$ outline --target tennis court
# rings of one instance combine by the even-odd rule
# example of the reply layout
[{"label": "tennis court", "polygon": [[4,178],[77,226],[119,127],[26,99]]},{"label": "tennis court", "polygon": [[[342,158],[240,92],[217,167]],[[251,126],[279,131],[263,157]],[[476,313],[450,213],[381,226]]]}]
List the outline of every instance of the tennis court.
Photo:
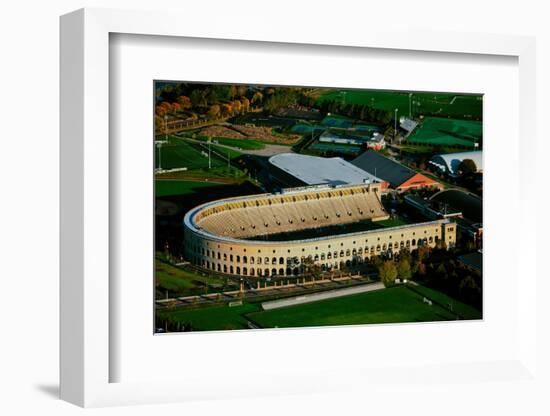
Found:
[{"label": "tennis court", "polygon": [[340,153],[350,153],[348,154],[358,153],[362,150],[360,146],[329,143],[323,143],[316,141],[312,145],[308,147],[308,150],[323,151],[335,152]]}]

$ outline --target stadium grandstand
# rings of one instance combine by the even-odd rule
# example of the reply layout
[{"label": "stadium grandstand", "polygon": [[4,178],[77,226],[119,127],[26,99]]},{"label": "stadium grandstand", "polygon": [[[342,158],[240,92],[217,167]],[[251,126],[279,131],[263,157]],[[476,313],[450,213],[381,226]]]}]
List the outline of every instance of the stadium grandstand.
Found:
[{"label": "stadium grandstand", "polygon": [[[320,229],[362,222],[377,222],[390,218],[380,201],[381,187],[379,183],[346,186],[323,185],[285,190],[279,193],[256,195],[218,200],[201,205],[189,211],[184,218],[185,257],[196,266],[226,274],[242,276],[283,276],[303,274],[309,264],[316,264],[323,270],[333,270],[356,264],[367,258],[385,253],[397,252],[404,248],[413,250],[422,245],[434,246],[441,238],[449,246],[454,246],[456,234],[455,224],[446,219],[394,227],[383,227],[357,232],[346,232],[311,238],[280,241],[269,240],[270,235],[309,229]],[[258,236],[265,236],[260,240],[254,240]]]},{"label": "stadium grandstand", "polygon": [[472,160],[475,164],[478,172],[483,172],[483,164],[482,151],[467,151],[469,152],[464,152],[434,155],[429,162],[432,166],[436,167],[441,173],[444,173],[452,177],[456,177],[458,174],[458,167],[462,161],[468,159]]},{"label": "stadium grandstand", "polygon": [[441,186],[438,182],[423,175],[393,160],[386,157],[375,151],[369,150],[359,156],[350,163],[355,166],[375,176],[388,183],[391,188],[400,192],[411,189],[416,189],[432,187],[441,188]]},{"label": "stadium grandstand", "polygon": [[276,172],[272,172],[280,182],[285,183],[291,186],[314,185],[324,184],[333,185],[349,185],[378,183],[382,183],[382,190],[386,189],[388,184],[379,178],[359,168],[339,157],[327,158],[289,153],[283,153],[273,156],[269,159],[270,165],[276,168]]}]

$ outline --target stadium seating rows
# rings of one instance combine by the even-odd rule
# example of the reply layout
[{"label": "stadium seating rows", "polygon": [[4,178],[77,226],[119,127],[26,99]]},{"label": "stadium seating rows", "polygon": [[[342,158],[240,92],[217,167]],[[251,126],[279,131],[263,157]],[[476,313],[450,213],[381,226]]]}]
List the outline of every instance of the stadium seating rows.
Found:
[{"label": "stadium seating rows", "polygon": [[273,196],[257,198],[255,203],[250,203],[254,197],[245,203],[238,203],[231,201],[221,201],[217,208],[210,209],[197,216],[195,225],[212,234],[235,238],[246,238],[259,235],[270,234],[316,228],[339,224],[344,224],[364,220],[374,220],[387,218],[388,216],[382,205],[377,192],[361,190],[359,191],[332,193],[309,191],[291,199]]}]

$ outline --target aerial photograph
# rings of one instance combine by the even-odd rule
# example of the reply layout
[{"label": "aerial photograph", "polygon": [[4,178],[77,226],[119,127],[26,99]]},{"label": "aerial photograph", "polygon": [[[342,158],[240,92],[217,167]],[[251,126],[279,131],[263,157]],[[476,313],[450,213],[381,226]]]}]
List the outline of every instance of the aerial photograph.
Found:
[{"label": "aerial photograph", "polygon": [[297,86],[209,83],[157,80],[153,84],[155,218],[154,289],[154,333],[237,330],[477,320],[483,319],[482,239],[483,153],[483,95],[467,92],[396,91]]}]

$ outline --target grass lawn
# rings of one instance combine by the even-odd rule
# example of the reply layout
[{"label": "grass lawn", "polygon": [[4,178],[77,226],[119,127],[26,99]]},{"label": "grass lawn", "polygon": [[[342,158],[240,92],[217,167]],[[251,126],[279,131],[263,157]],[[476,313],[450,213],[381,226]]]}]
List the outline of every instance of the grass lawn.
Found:
[{"label": "grass lawn", "polygon": [[194,331],[220,330],[239,329],[244,329],[248,328],[244,315],[248,313],[255,312],[260,310],[260,305],[245,302],[240,306],[230,307],[226,305],[215,306],[211,306],[198,309],[179,309],[170,311],[164,310],[160,310],[156,312],[158,317],[162,319],[167,318],[168,320],[190,324]]},{"label": "grass lawn", "polygon": [[[208,276],[203,276],[197,273],[179,268],[169,264],[156,257],[155,260],[155,273],[156,287],[161,293],[167,289],[174,294],[181,296],[202,294],[213,291],[207,288],[208,285],[225,285],[224,279]],[[233,290],[237,287],[231,287]]]},{"label": "grass lawn", "polygon": [[[411,111],[413,117],[419,114],[439,114],[450,117],[479,119],[482,115],[482,101],[481,96],[469,95],[459,95],[451,93],[414,92],[411,97]],[[397,107],[398,111],[398,116],[404,115],[409,116],[409,92],[403,92],[381,91],[365,90],[329,90],[319,96],[318,101],[333,100],[348,104],[365,104],[375,108],[393,112]]]},{"label": "grass lawn", "polygon": [[470,148],[474,148],[474,143],[479,142],[482,137],[482,123],[477,121],[471,121],[459,120],[431,117],[426,117],[420,125],[416,128],[407,141],[411,143],[417,143],[427,145],[458,146],[462,146]]},{"label": "grass lawn", "polygon": [[249,313],[247,316],[254,322],[262,327],[270,328],[277,327],[295,327],[333,325],[387,323],[441,321],[455,320],[456,316],[446,309],[435,304],[431,306],[423,302],[423,296],[411,290],[405,286],[397,286],[391,288],[370,292],[277,309]]},{"label": "grass lawn", "polygon": [[219,146],[215,145],[211,145],[211,151],[214,152],[218,153],[218,155],[214,154],[214,156],[219,156],[220,155],[224,158],[234,159],[239,157],[243,154],[237,150],[229,148]]},{"label": "grass lawn", "polygon": [[460,315],[463,319],[482,319],[481,312],[473,307],[463,303],[459,302],[443,293],[429,288],[424,286],[419,285],[417,286],[411,286],[410,289],[417,292],[426,297],[434,301],[446,306],[452,304],[453,311]]},{"label": "grass lawn", "polygon": [[214,185],[210,182],[199,182],[179,180],[160,180],[156,179],[155,182],[155,196],[160,197],[189,194],[197,192],[200,192],[200,188],[212,187]]},{"label": "grass lawn", "polygon": [[[160,151],[160,164],[163,169],[181,168],[185,167],[191,170],[208,168],[208,157],[203,154],[205,150],[200,148],[199,145],[194,145],[180,140],[177,142],[163,145]],[[213,155],[211,162],[212,167],[222,167],[226,165],[225,161]],[[155,167],[159,168],[159,149],[155,147]]]},{"label": "grass lawn", "polygon": [[259,141],[252,139],[240,139],[220,137],[215,137],[211,140],[216,141],[220,144],[237,148],[248,150],[259,150],[265,148],[265,144]]}]

